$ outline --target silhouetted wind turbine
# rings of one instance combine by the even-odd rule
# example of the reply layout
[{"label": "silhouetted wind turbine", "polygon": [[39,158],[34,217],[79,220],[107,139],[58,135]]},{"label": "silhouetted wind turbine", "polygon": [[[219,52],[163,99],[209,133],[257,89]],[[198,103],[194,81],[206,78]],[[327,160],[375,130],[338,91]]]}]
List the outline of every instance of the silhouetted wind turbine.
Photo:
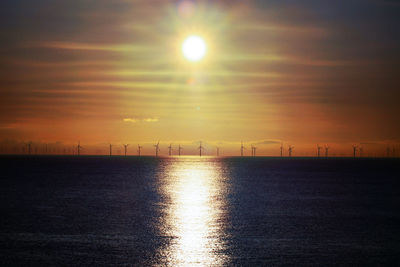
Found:
[{"label": "silhouetted wind turbine", "polygon": [[362,157],[363,157],[363,148],[361,145],[359,148],[359,156]]},{"label": "silhouetted wind turbine", "polygon": [[325,148],[325,156],[327,159],[328,155],[328,152],[330,147],[326,145]]},{"label": "silhouetted wind turbine", "polygon": [[280,156],[283,157],[283,142],[281,142],[280,151]]},{"label": "silhouetted wind turbine", "polygon": [[155,156],[158,157],[158,152],[160,151],[159,146],[159,140],[158,142],[155,146],[154,144],[155,150]]},{"label": "silhouetted wind turbine", "polygon": [[202,155],[202,151],[204,148],[202,145],[202,141],[200,141],[200,146],[198,147],[199,151],[200,158]]},{"label": "silhouetted wind turbine", "polygon": [[77,147],[77,152],[79,157],[80,153],[80,149],[84,148],[80,145],[80,141],[79,140]]},{"label": "silhouetted wind turbine", "polygon": [[289,154],[289,158],[290,157],[292,156],[292,152],[294,147],[290,145],[289,146],[288,150]]},{"label": "silhouetted wind turbine", "polygon": [[127,156],[127,149],[129,145],[130,144],[123,144],[124,148],[125,156]]},{"label": "silhouetted wind turbine", "polygon": [[169,147],[168,145],[169,152],[169,156],[173,155],[172,154],[172,143],[170,143]]},{"label": "silhouetted wind turbine", "polygon": [[141,152],[142,146],[141,147],[138,143],[138,156],[141,156]]},{"label": "silhouetted wind turbine", "polygon": [[320,147],[318,143],[317,145],[317,155],[319,159],[320,155],[321,145]]},{"label": "silhouetted wind turbine", "polygon": [[181,151],[183,148],[183,146],[182,148],[180,144],[179,143],[178,151],[178,155],[181,156]]},{"label": "silhouetted wind turbine", "polygon": [[353,147],[353,157],[356,158],[356,154],[358,146],[356,145],[351,146]]},{"label": "silhouetted wind turbine", "polygon": [[28,149],[28,153],[30,156],[31,152],[32,141],[31,141],[27,143]]},{"label": "silhouetted wind turbine", "polygon": [[219,147],[216,147],[216,153],[218,157],[219,155]]},{"label": "silhouetted wind turbine", "polygon": [[252,156],[255,157],[256,155],[256,150],[258,148],[252,145],[251,146],[252,152]]},{"label": "silhouetted wind turbine", "polygon": [[242,158],[243,156],[244,152],[243,154],[245,147],[243,146],[243,142],[241,142],[241,154]]}]

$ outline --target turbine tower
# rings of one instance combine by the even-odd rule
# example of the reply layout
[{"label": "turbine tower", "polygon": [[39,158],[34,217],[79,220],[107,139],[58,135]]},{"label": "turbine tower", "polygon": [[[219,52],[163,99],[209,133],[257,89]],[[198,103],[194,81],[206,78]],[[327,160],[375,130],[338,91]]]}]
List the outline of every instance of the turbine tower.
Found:
[{"label": "turbine tower", "polygon": [[359,148],[359,156],[362,157],[363,157],[363,148],[361,145]]},{"label": "turbine tower", "polygon": [[255,157],[256,155],[256,150],[258,148],[252,145],[251,146],[252,152],[252,156]]},{"label": "turbine tower", "polygon": [[169,152],[169,156],[173,155],[172,154],[172,143],[170,143],[169,147],[168,145]]},{"label": "turbine tower", "polygon": [[216,147],[216,155],[219,156],[219,147]]},{"label": "turbine tower", "polygon": [[202,150],[204,150],[204,147],[202,145],[202,141],[200,141],[200,146],[198,147],[199,151],[199,155],[201,158],[202,154]]},{"label": "turbine tower", "polygon": [[138,152],[138,156],[141,156],[141,152],[142,146],[141,147],[138,143],[138,150],[137,150]]},{"label": "turbine tower", "polygon": [[31,141],[27,143],[28,149],[28,153],[30,156],[31,152],[32,141]]},{"label": "turbine tower", "polygon": [[112,144],[109,144],[109,155],[112,156]]},{"label": "turbine tower", "polygon": [[127,149],[129,145],[130,144],[123,144],[124,148],[125,157],[126,155],[127,157]]},{"label": "turbine tower", "polygon": [[243,145],[243,140],[241,143],[241,154],[242,158],[243,156],[244,152],[243,154],[245,147]]},{"label": "turbine tower", "polygon": [[353,158],[356,158],[356,154],[358,146],[356,145],[354,145],[352,146],[353,150]]},{"label": "turbine tower", "polygon": [[280,156],[283,157],[283,142],[281,142],[280,151]]},{"label": "turbine tower", "polygon": [[290,145],[289,146],[288,150],[289,154],[289,158],[290,157],[292,156],[292,152],[294,147]]},{"label": "turbine tower", "polygon": [[325,157],[328,158],[328,154],[329,150],[330,147],[327,145],[325,147]]},{"label": "turbine tower", "polygon": [[183,146],[182,148],[180,144],[179,143],[178,151],[178,155],[181,156],[181,151],[183,148]]},{"label": "turbine tower", "polygon": [[320,147],[318,143],[317,146],[317,153],[318,159],[320,157],[321,145]]},{"label": "turbine tower", "polygon": [[78,156],[80,155],[80,151],[83,147],[80,145],[80,141],[79,141],[77,146],[77,150]]},{"label": "turbine tower", "polygon": [[155,156],[158,157],[158,152],[160,151],[159,146],[159,140],[158,142],[155,146],[154,144],[155,150]]}]

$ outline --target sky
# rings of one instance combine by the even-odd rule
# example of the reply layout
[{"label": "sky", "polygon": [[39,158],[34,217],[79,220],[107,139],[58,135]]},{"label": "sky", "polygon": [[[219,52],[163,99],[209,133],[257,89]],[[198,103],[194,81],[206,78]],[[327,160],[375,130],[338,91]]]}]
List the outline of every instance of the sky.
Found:
[{"label": "sky", "polygon": [[[106,152],[106,144],[147,144],[147,154],[153,150],[152,144],[160,140],[164,154],[168,143],[182,143],[188,147],[187,153],[195,153],[198,142],[202,140],[208,147],[209,155],[216,146],[225,147],[226,154],[236,154],[242,140],[246,144],[248,154],[250,144],[257,145],[260,154],[277,154],[281,143],[294,146],[297,153],[314,154],[316,144],[327,145],[341,153],[351,153],[351,144],[363,145],[371,151],[384,151],[387,144],[398,144],[400,140],[400,72],[400,1],[368,0],[243,1],[91,0],[3,0],[0,4],[0,123],[0,140],[26,142],[75,144],[79,141],[87,146],[102,146]],[[181,46],[186,37],[193,34],[201,36],[208,46],[205,59],[195,63],[187,61],[182,55]]]}]

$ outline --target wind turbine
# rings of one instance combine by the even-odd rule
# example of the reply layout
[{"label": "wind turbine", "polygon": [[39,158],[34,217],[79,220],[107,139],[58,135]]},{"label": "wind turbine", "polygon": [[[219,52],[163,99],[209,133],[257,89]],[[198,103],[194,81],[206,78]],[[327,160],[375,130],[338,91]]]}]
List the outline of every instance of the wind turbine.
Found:
[{"label": "wind turbine", "polygon": [[183,148],[183,146],[182,148],[180,144],[179,143],[178,152],[179,156],[181,156],[181,151]]},{"label": "wind turbine", "polygon": [[327,144],[325,147],[325,155],[326,159],[328,156],[329,148],[330,148]]},{"label": "wind turbine", "polygon": [[200,158],[202,155],[202,150],[204,150],[204,147],[202,145],[202,141],[200,141],[200,146],[198,147],[199,151]]},{"label": "wind turbine", "polygon": [[255,157],[256,155],[256,150],[258,148],[252,145],[251,146],[252,152],[252,156]]},{"label": "wind turbine", "polygon": [[112,144],[109,144],[109,155],[112,156]]},{"label": "wind turbine", "polygon": [[219,155],[219,147],[216,147],[216,153],[218,157]]},{"label": "wind turbine", "polygon": [[320,155],[321,145],[320,147],[318,143],[317,145],[317,155],[319,159]]},{"label": "wind turbine", "polygon": [[159,140],[158,142],[155,146],[154,144],[155,150],[155,156],[158,157],[158,152],[160,151],[159,146]]},{"label": "wind turbine", "polygon": [[168,145],[169,152],[169,156],[173,155],[172,154],[172,143],[170,143],[169,147]]},{"label": "wind turbine", "polygon": [[294,147],[290,145],[289,146],[288,150],[289,154],[289,158],[290,157],[292,156],[292,152]]},{"label": "wind turbine", "polygon": [[280,151],[280,156],[283,157],[283,142],[281,142]]},{"label": "wind turbine", "polygon": [[28,153],[30,156],[31,152],[32,141],[31,141],[27,143],[28,149]]},{"label": "wind turbine", "polygon": [[353,157],[356,158],[356,154],[358,146],[356,145],[352,145],[353,151]]},{"label": "wind turbine", "polygon": [[241,155],[243,158],[243,154],[245,147],[243,145],[243,140],[241,143]]},{"label": "wind turbine", "polygon": [[79,140],[77,147],[77,152],[79,157],[80,153],[80,149],[84,148],[80,145],[80,141]]},{"label": "wind turbine", "polygon": [[138,156],[141,156],[141,152],[142,146],[141,147],[138,143],[138,150],[137,150],[138,152]]},{"label": "wind turbine", "polygon": [[127,156],[127,149],[129,145],[130,144],[123,144],[124,148],[125,156]]}]

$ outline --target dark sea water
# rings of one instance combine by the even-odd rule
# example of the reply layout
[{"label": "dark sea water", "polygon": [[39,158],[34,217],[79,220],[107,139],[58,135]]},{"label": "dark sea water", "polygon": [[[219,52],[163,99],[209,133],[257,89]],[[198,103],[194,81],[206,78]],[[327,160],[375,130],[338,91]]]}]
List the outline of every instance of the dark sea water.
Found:
[{"label": "dark sea water", "polygon": [[7,266],[219,266],[400,266],[400,161],[393,159],[357,159],[265,158],[203,158],[195,157],[173,158],[133,157],[43,157],[1,156],[0,182],[0,266]]}]

